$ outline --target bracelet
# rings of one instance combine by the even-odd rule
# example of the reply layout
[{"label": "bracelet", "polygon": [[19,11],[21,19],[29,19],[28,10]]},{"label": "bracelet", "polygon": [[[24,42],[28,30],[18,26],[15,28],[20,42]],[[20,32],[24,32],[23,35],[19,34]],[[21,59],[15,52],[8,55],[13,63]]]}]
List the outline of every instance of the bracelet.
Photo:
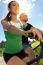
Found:
[{"label": "bracelet", "polygon": [[25,34],[27,38],[29,36],[30,35],[26,32]]}]

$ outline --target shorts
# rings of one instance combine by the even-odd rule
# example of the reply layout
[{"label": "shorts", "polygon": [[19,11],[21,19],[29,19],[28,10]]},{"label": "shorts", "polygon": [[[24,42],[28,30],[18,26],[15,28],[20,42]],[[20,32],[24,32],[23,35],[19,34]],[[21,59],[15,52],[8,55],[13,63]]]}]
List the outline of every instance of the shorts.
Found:
[{"label": "shorts", "polygon": [[15,54],[3,53],[4,60],[6,64],[7,64],[7,63],[11,57],[16,56],[17,56],[21,59],[22,59],[27,56],[29,55],[25,53],[23,49],[21,52]]}]

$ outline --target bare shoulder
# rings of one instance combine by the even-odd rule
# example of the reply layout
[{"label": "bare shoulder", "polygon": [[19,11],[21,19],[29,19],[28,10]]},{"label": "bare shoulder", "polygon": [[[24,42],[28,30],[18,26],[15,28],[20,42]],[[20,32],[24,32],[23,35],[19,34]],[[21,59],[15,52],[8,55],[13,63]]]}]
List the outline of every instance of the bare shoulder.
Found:
[{"label": "bare shoulder", "polygon": [[2,19],[4,20],[1,20],[1,24],[4,26],[8,26],[8,21],[6,19]]},{"label": "bare shoulder", "polygon": [[9,24],[7,20],[5,19],[4,18],[1,22],[3,26],[4,29],[8,30],[10,25]]},{"label": "bare shoulder", "polygon": [[8,20],[4,19],[2,20],[1,21],[2,25],[3,24],[7,22],[7,21]]}]

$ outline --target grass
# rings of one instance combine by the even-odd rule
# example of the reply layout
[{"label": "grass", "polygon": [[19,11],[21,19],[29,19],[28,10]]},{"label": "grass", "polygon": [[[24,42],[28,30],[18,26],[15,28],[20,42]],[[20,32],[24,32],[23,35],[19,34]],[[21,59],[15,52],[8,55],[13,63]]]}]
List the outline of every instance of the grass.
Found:
[{"label": "grass", "polygon": [[[35,43],[34,41],[32,45],[31,45],[33,49],[39,45],[41,43],[39,41],[35,41]],[[41,46],[39,46],[39,47],[35,49],[35,55],[39,55],[41,50]],[[39,65],[43,65],[43,57],[41,60],[40,58]]]},{"label": "grass", "polygon": [[[41,50],[41,49],[40,45],[39,47],[35,49],[35,55],[39,55]],[[40,58],[39,65],[43,65],[43,57],[41,60]]]},{"label": "grass", "polygon": [[39,65],[43,65],[43,59],[40,59],[39,64]]},{"label": "grass", "polygon": [[4,48],[0,48],[0,58],[3,54],[3,52]]}]

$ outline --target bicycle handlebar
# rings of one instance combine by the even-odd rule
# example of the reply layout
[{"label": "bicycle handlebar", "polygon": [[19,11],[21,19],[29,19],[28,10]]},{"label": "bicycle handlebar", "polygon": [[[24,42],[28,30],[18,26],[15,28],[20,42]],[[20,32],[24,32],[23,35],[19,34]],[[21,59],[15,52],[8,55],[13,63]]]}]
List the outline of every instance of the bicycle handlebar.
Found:
[{"label": "bicycle handlebar", "polygon": [[[34,34],[31,32],[29,32],[28,35],[29,38],[30,36],[30,39],[34,39],[38,40],[38,36],[36,34],[34,38]],[[43,40],[39,40],[39,41],[43,42]],[[42,36],[43,36],[43,35],[42,34]]]}]

